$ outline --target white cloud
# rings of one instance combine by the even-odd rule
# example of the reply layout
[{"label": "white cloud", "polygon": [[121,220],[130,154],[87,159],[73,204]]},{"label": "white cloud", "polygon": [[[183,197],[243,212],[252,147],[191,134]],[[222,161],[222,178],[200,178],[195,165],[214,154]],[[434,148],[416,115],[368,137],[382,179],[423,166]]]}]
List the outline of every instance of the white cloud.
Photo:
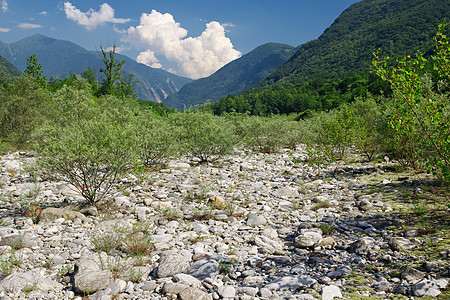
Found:
[{"label": "white cloud", "polygon": [[97,12],[91,8],[86,12],[82,12],[69,2],[64,2],[64,9],[67,18],[78,23],[80,25],[84,26],[88,30],[95,29],[98,25],[102,25],[106,23],[126,23],[130,21],[130,19],[114,18],[114,10],[111,6],[106,3],[104,3],[100,6],[100,10]]},{"label": "white cloud", "polygon": [[48,15],[48,12],[47,11],[43,11],[38,14],[44,16]]},{"label": "white cloud", "polygon": [[8,11],[8,4],[6,0],[2,0],[1,5],[1,9],[4,13]]},{"label": "white cloud", "polygon": [[20,23],[20,24],[16,26],[22,29],[31,29],[42,28],[43,26],[38,24],[26,23]]},{"label": "white cloud", "polygon": [[141,52],[137,57],[136,61],[139,63],[141,63],[153,68],[162,68],[162,66],[159,62],[159,61],[156,57],[154,52],[150,50],[146,50],[148,51]]},{"label": "white cloud", "polygon": [[[139,49],[146,49],[138,55],[140,60],[153,63],[158,61],[155,55],[164,55],[167,60],[176,63],[179,68],[178,73],[194,79],[205,77],[210,75],[229,62],[239,57],[241,53],[234,49],[230,39],[225,36],[225,28],[219,23],[214,21],[206,24],[206,28],[199,37],[187,37],[188,31],[180,26],[174,19],[172,15],[168,13],[162,14],[153,9],[150,14],[141,14],[140,23],[137,27],[131,27],[127,30],[127,34],[122,40],[129,43]],[[151,52],[156,60],[152,61]]]},{"label": "white cloud", "polygon": [[12,29],[8,28],[4,28],[0,27],[0,32],[6,33],[10,31]]}]

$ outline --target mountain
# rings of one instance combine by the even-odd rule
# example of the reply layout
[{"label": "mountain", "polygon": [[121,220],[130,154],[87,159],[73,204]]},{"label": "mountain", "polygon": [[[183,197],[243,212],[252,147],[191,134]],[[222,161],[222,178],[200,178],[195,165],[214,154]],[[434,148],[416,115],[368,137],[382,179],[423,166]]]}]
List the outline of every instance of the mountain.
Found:
[{"label": "mountain", "polygon": [[361,71],[369,70],[373,56],[372,53],[381,48],[383,56],[398,57],[413,53],[420,48],[425,52],[430,51],[433,43],[433,37],[437,30],[437,25],[450,16],[450,1],[434,0],[364,0],[354,4],[344,11],[324,33],[317,39],[302,45],[292,57],[276,71],[261,82],[260,86],[265,86],[281,82],[289,82],[294,83],[299,81],[317,78],[335,78]]},{"label": "mountain", "polygon": [[3,72],[4,73],[9,76],[20,76],[21,72],[13,65],[11,63],[1,56],[0,57],[0,76]]},{"label": "mountain", "polygon": [[208,100],[214,102],[227,95],[235,95],[241,93],[251,87],[255,86],[261,80],[273,72],[295,53],[295,48],[289,45],[273,43],[269,43],[258,47],[247,54],[229,63],[208,77],[193,81],[183,86],[180,91],[169,96],[164,102],[168,107],[181,109],[203,103]]},{"label": "mountain", "polygon": [[[103,65],[100,52],[90,51],[69,41],[58,40],[38,34],[32,36],[10,44],[0,42],[0,54],[20,70],[25,70],[27,58],[34,53],[35,53],[39,63],[43,65],[43,72],[48,78],[52,77],[61,77],[64,75],[69,75],[70,70],[78,75],[89,68],[93,68],[98,71]],[[154,69],[139,63],[123,55],[117,54],[117,60],[126,60],[122,70],[135,75],[135,79],[139,81],[136,85],[135,90],[138,94],[138,97],[144,100],[160,102],[164,100],[167,96],[177,91],[185,84],[191,81],[191,79],[181,77],[159,69]]]}]

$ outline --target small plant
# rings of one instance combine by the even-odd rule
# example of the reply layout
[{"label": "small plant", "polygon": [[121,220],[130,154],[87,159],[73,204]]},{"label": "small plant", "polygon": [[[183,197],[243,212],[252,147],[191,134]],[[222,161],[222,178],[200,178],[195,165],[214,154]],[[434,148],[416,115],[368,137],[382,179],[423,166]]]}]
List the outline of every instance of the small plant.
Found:
[{"label": "small plant", "polygon": [[322,201],[317,203],[310,209],[314,211],[322,208],[329,208],[333,206],[327,201]]},{"label": "small plant", "polygon": [[115,230],[113,231],[103,232],[95,235],[91,240],[97,252],[103,252],[101,251],[108,253],[113,250],[119,247],[122,243],[122,241],[124,236],[124,232],[120,230]]},{"label": "small plant", "polygon": [[130,255],[137,256],[147,255],[152,251],[153,245],[149,236],[141,232],[136,233],[128,234],[125,238],[121,244],[120,249],[124,252]]},{"label": "small plant", "polygon": [[32,285],[27,285],[22,288],[24,289],[22,289],[25,294],[29,294],[31,292],[36,289],[37,285],[37,283],[33,283]]},{"label": "small plant", "polygon": [[175,220],[180,218],[180,211],[178,209],[174,208],[166,208],[162,210],[162,214],[170,221]]},{"label": "small plant", "polygon": [[17,255],[13,248],[8,256],[0,256],[0,269],[1,275],[6,277],[7,276],[11,274],[14,267],[18,265],[22,262],[22,257],[19,255]]},{"label": "small plant", "polygon": [[326,223],[323,223],[320,225],[320,229],[322,230],[323,235],[328,235],[332,234],[335,230],[334,226]]}]

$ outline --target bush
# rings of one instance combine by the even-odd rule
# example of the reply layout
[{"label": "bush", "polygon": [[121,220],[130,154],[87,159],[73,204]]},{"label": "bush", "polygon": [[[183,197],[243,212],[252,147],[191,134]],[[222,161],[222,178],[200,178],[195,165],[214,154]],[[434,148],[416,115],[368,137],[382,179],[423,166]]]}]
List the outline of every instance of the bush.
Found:
[{"label": "bush", "polygon": [[222,156],[232,152],[238,140],[233,128],[232,123],[222,117],[215,116],[206,112],[189,112],[170,114],[169,119],[173,125],[177,126],[181,134],[180,139],[182,152],[195,157],[199,158],[202,162],[206,162],[215,160]]},{"label": "bush", "polygon": [[103,97],[99,99],[94,98],[88,90],[79,90],[72,88],[64,87],[53,96],[53,111],[49,112],[51,117],[41,133],[42,138],[39,149],[40,158],[39,163],[48,176],[58,180],[66,181],[72,184],[90,204],[94,204],[101,200],[108,192],[115,181],[134,162],[134,150],[136,142],[135,133],[135,118],[133,106],[112,96]]},{"label": "bush", "polygon": [[139,127],[137,131],[138,137],[138,147],[139,157],[144,165],[148,167],[154,167],[162,165],[171,157],[177,154],[180,149],[180,145],[179,141],[180,137],[179,127],[174,126],[166,117],[160,117],[156,115],[149,110],[143,111],[143,113],[139,121]]},{"label": "bush", "polygon": [[21,148],[25,148],[31,143],[35,129],[40,127],[40,125],[43,121],[43,113],[46,109],[48,95],[31,76],[22,76],[17,78],[2,80],[2,85],[0,85],[0,140],[4,141],[12,147]]},{"label": "bush", "polygon": [[[436,46],[436,52],[429,62],[419,51],[413,59],[409,56],[397,60],[397,64],[392,70],[387,67],[387,58],[381,60],[377,52],[373,63],[374,68],[378,75],[390,83],[394,91],[394,97],[388,108],[390,112],[389,124],[399,136],[407,139],[408,145],[412,150],[413,156],[426,163],[430,172],[441,175],[446,181],[450,182],[450,104],[449,98],[450,82],[450,52],[448,40],[444,32],[446,24],[441,24],[435,38]],[[426,73],[427,68],[433,70],[434,74]],[[436,78],[433,83],[432,77]]]}]

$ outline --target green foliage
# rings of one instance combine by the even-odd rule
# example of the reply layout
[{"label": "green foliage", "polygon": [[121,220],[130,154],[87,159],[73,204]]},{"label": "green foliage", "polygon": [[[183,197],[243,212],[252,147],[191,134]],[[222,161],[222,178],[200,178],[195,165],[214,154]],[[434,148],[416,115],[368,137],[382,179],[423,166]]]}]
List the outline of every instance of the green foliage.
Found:
[{"label": "green foliage", "polygon": [[[421,52],[417,52],[414,58],[410,56],[397,60],[397,65],[390,70],[387,66],[388,57],[382,60],[376,52],[373,64],[374,68],[378,75],[388,81],[392,86],[395,92],[394,98],[388,108],[391,113],[389,123],[396,133],[407,141],[413,156],[425,162],[430,172],[441,175],[450,182],[450,116],[449,85],[450,81],[449,62],[450,51],[448,41],[444,31],[446,23],[440,25],[435,39],[436,45],[436,53],[429,62]],[[438,80],[434,83],[431,75],[426,72],[427,64],[432,64],[435,78]]]},{"label": "green foliage", "polygon": [[284,117],[264,117],[254,116],[236,115],[234,119],[236,130],[246,146],[256,151],[266,153],[272,153],[277,151],[283,147],[290,147],[294,148],[301,140],[301,134],[297,122],[291,121]]},{"label": "green foliage", "polygon": [[42,130],[39,151],[41,158],[39,162],[45,173],[50,177],[69,182],[77,188],[85,199],[91,204],[95,204],[106,195],[117,178],[126,171],[134,161],[134,148],[136,143],[135,134],[135,114],[133,105],[125,103],[113,96],[107,96],[95,99],[88,90],[79,90],[65,86],[53,96],[53,109],[50,113],[49,123]]},{"label": "green foliage", "polygon": [[34,55],[29,56],[27,60],[26,67],[24,74],[33,77],[36,81],[41,87],[45,87],[47,78],[43,74],[42,65],[37,61],[36,54],[32,54]]},{"label": "green foliage", "polygon": [[40,126],[43,117],[43,113],[46,109],[48,95],[31,76],[23,76],[5,80],[0,86],[0,139],[13,147],[22,148],[28,147],[35,131]]},{"label": "green foliage", "polygon": [[237,142],[237,137],[234,133],[233,125],[225,118],[215,116],[206,112],[186,112],[182,113],[172,114],[168,117],[172,123],[179,128],[181,145],[181,149],[187,154],[199,158],[203,162],[213,161],[220,157],[232,152]]},{"label": "green foliage", "polygon": [[181,134],[180,129],[168,120],[167,117],[162,117],[157,116],[150,111],[142,112],[140,120],[137,126],[138,143],[137,148],[139,153],[139,157],[144,165],[148,167],[154,167],[162,165],[171,157],[177,154],[180,146],[177,142]]},{"label": "green foliage", "polygon": [[10,77],[20,76],[21,74],[21,72],[13,65],[4,58],[1,55],[0,58],[0,78],[5,76],[6,77],[12,76]]}]

